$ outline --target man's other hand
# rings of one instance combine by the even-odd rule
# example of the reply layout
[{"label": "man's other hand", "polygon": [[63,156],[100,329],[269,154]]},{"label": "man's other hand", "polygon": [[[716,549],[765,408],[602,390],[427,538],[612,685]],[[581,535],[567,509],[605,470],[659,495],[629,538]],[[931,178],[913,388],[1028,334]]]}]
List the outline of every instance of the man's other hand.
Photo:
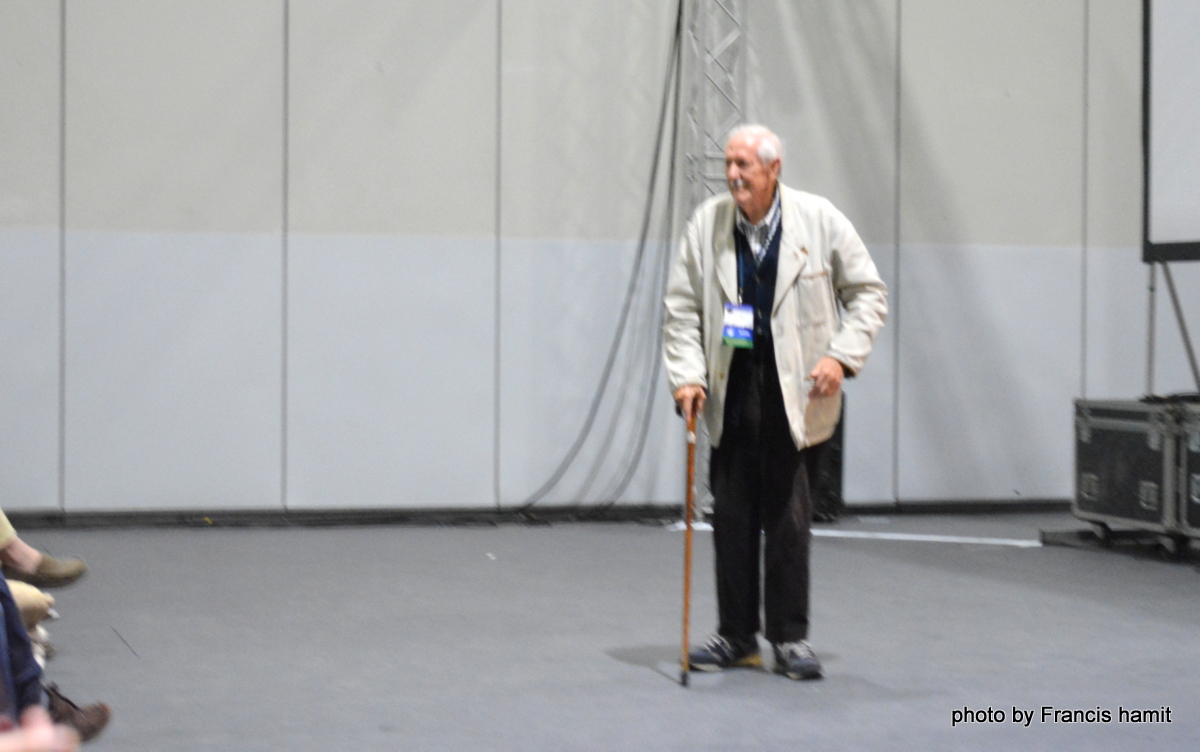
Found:
[{"label": "man's other hand", "polygon": [[836,395],[841,387],[845,373],[843,365],[836,359],[826,356],[819,361],[809,375],[812,385],[808,398],[829,397]]}]

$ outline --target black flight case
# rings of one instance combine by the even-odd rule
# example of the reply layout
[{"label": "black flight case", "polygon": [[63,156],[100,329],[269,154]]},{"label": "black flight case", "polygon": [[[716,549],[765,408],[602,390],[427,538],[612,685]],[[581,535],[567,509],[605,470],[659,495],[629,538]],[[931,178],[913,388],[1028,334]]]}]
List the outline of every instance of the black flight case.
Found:
[{"label": "black flight case", "polygon": [[[1078,518],[1091,523],[1102,542],[1108,542],[1115,531],[1153,534],[1168,553],[1180,553],[1188,541],[1179,515],[1180,453],[1179,405],[1169,400],[1076,400],[1075,405],[1075,491],[1071,512]],[[1198,508],[1194,521],[1200,529],[1200,512]]]},{"label": "black flight case", "polygon": [[1179,463],[1180,513],[1183,529],[1191,538],[1200,538],[1200,403],[1193,402],[1178,405],[1178,422],[1180,431],[1179,446]]}]

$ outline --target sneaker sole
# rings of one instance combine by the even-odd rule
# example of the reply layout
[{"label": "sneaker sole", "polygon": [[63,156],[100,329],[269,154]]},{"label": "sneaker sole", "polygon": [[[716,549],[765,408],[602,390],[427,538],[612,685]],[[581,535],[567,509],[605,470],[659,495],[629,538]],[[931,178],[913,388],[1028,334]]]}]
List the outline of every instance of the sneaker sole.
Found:
[{"label": "sneaker sole", "polygon": [[761,654],[755,654],[750,656],[745,657],[733,662],[727,666],[722,666],[718,664],[703,664],[689,663],[690,669],[704,672],[719,672],[729,668],[762,668],[763,664],[763,660]]},{"label": "sneaker sole", "polygon": [[775,673],[796,681],[820,679],[823,675],[821,670],[817,670],[813,672],[799,673],[801,672],[790,672],[777,666],[774,670]]}]

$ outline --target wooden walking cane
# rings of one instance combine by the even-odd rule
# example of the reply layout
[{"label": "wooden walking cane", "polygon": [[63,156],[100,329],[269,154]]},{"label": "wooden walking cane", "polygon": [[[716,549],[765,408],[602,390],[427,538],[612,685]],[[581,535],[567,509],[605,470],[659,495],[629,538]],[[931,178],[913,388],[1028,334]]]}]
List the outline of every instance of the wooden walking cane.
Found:
[{"label": "wooden walking cane", "polygon": [[695,429],[695,413],[688,416],[687,435],[687,461],[685,501],[685,541],[683,595],[683,616],[681,666],[681,685],[687,688],[689,680],[689,643],[690,595],[692,560],[694,497],[695,451],[696,440]]}]

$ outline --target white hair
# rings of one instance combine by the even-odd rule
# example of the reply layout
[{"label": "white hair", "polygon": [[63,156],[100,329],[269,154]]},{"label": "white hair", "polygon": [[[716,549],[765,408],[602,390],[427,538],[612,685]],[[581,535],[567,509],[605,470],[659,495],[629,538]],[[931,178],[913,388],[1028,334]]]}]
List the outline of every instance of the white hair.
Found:
[{"label": "white hair", "polygon": [[764,165],[769,165],[778,160],[782,161],[783,153],[782,143],[778,136],[765,126],[754,124],[743,124],[734,128],[729,137],[726,144],[736,138],[742,138],[757,146],[756,152],[759,159]]}]

